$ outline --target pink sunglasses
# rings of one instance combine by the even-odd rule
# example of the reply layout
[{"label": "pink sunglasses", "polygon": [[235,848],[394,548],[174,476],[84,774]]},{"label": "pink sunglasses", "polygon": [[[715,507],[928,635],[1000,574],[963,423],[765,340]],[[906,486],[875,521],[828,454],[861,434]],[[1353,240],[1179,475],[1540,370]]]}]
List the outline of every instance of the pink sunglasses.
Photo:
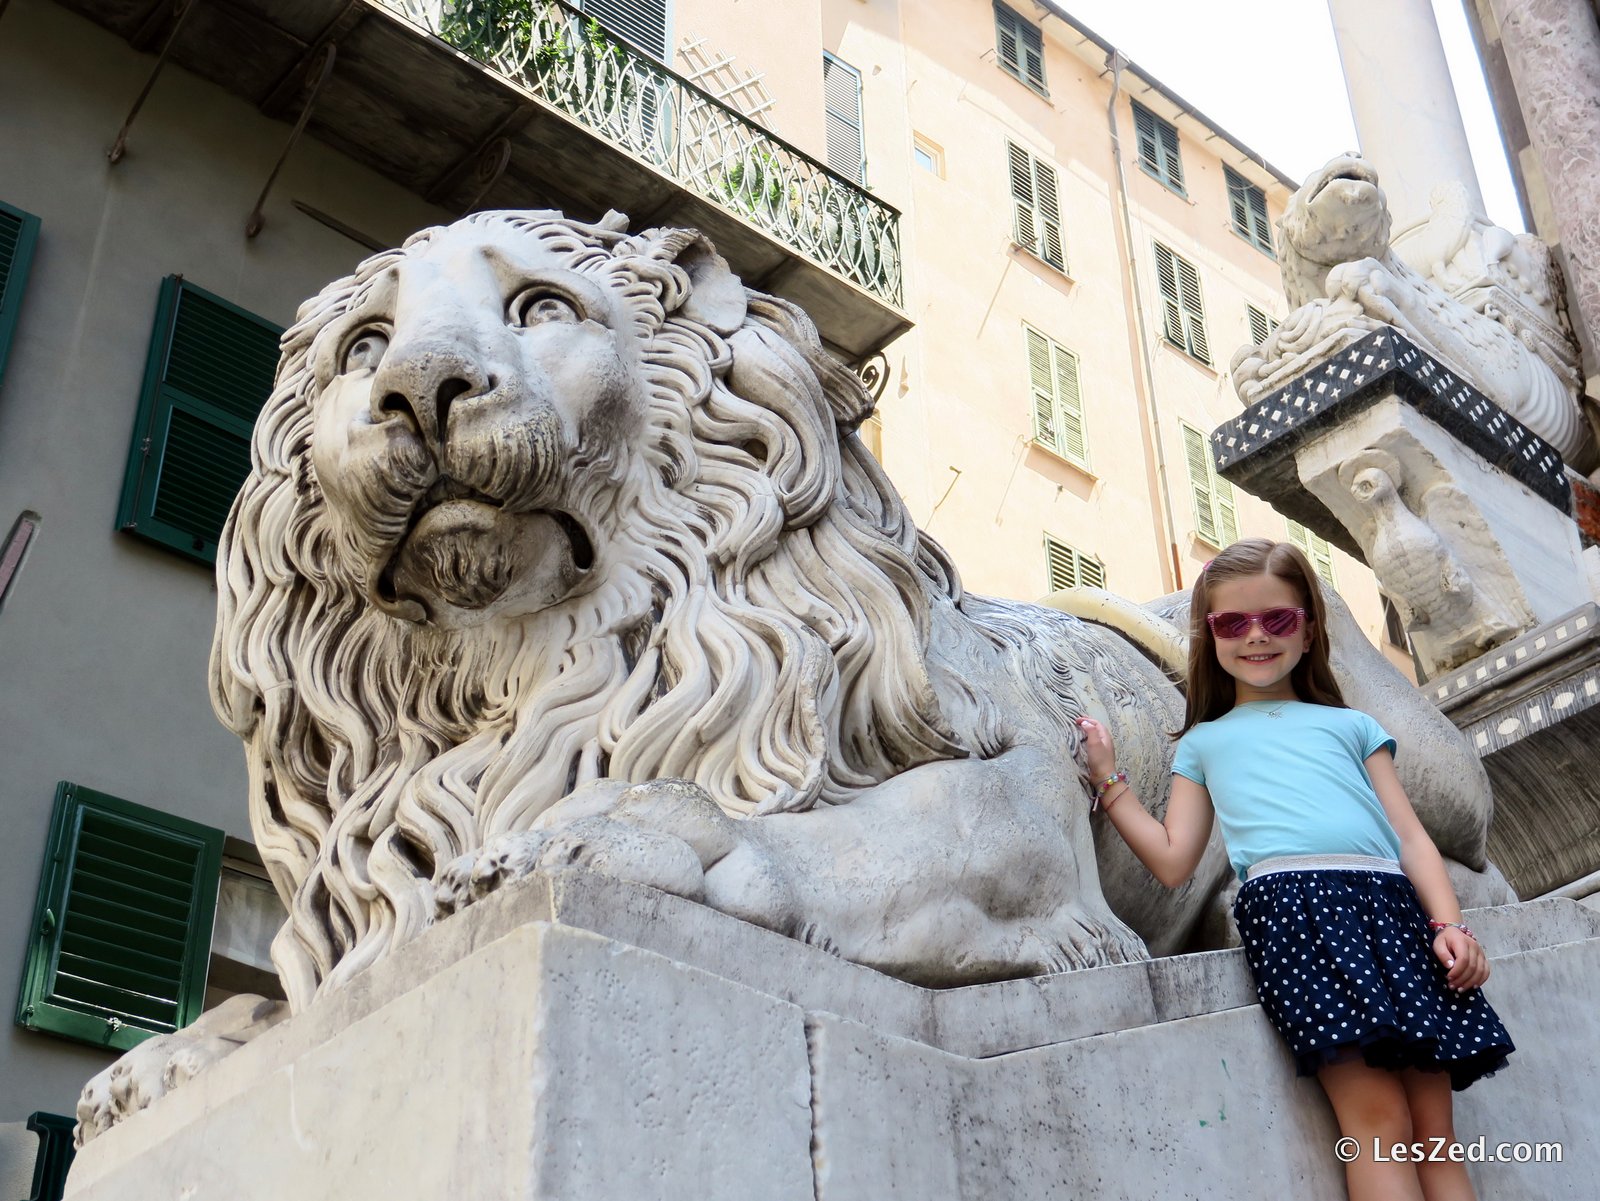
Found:
[{"label": "pink sunglasses", "polygon": [[1236,639],[1247,636],[1254,623],[1259,621],[1265,633],[1270,636],[1279,637],[1291,635],[1299,629],[1306,615],[1303,607],[1276,607],[1257,612],[1245,612],[1231,611],[1207,613],[1206,619],[1215,638]]}]

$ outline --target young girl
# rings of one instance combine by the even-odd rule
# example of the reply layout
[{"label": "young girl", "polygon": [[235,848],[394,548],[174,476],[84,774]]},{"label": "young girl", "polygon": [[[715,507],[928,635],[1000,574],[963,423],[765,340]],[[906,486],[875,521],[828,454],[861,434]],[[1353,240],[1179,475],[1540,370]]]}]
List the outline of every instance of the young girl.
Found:
[{"label": "young girl", "polygon": [[1164,822],[1156,820],[1132,794],[1104,725],[1080,718],[1099,806],[1139,859],[1168,887],[1178,887],[1194,873],[1217,816],[1233,866],[1243,880],[1233,910],[1264,1011],[1294,1053],[1300,1075],[1317,1074],[1345,1136],[1356,1139],[1357,1155],[1345,1168],[1351,1201],[1470,1201],[1475,1197],[1463,1164],[1445,1160],[1415,1164],[1389,1154],[1392,1143],[1453,1144],[1451,1093],[1504,1066],[1513,1043],[1478,988],[1490,975],[1486,956],[1465,924],[1442,860],[1402,789],[1392,760],[1396,743],[1369,715],[1347,708],[1331,672],[1323,603],[1311,565],[1293,545],[1257,539],[1232,544],[1204,569],[1192,592],[1187,708]]}]

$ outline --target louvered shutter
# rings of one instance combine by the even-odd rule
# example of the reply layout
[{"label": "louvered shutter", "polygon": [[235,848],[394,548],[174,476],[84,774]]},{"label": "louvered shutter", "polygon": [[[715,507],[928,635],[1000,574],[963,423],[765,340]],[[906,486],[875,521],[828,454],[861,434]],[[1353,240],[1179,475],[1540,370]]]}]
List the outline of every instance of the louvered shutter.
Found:
[{"label": "louvered shutter", "polygon": [[0,202],[0,382],[3,382],[10,344],[20,313],[22,298],[40,225],[39,218]]},{"label": "louvered shutter", "polygon": [[997,58],[1001,68],[1043,94],[1046,89],[1042,36],[1039,29],[997,0],[994,6]]},{"label": "louvered shutter", "polygon": [[1194,357],[1207,364],[1211,362],[1208,341],[1205,329],[1204,314],[1197,269],[1179,256],[1173,255],[1187,336],[1187,348]]},{"label": "louvered shutter", "polygon": [[1184,177],[1179,146],[1179,139],[1176,127],[1158,118],[1158,130],[1162,147],[1162,173],[1164,179],[1176,192],[1185,193]]},{"label": "louvered shutter", "polygon": [[1175,126],[1154,114],[1136,102],[1131,102],[1135,128],[1138,157],[1142,168],[1180,195],[1185,192],[1178,133]]},{"label": "louvered shutter", "polygon": [[1218,546],[1218,526],[1215,501],[1211,482],[1213,478],[1207,438],[1199,431],[1184,424],[1182,428],[1193,510],[1198,534],[1208,542]]},{"label": "louvered shutter", "polygon": [[1061,451],[1060,434],[1056,424],[1054,398],[1054,374],[1049,340],[1036,331],[1025,327],[1030,385],[1034,419],[1035,439],[1054,450]]},{"label": "louvered shutter", "polygon": [[1142,166],[1150,172],[1159,176],[1161,172],[1161,151],[1156,129],[1156,117],[1135,102],[1132,106],[1135,125],[1138,154]]},{"label": "louvered shutter", "polygon": [[1334,579],[1331,544],[1299,523],[1286,519],[1289,540],[1304,552],[1318,577],[1330,587],[1334,586]]},{"label": "louvered shutter", "polygon": [[1061,270],[1065,270],[1056,172],[1052,165],[1034,157],[1033,164],[1041,244],[1037,252],[1042,259]]},{"label": "louvered shutter", "polygon": [[1086,467],[1087,460],[1078,361],[1077,356],[1052,342],[1051,349],[1053,355],[1058,436],[1058,449],[1066,457]]},{"label": "louvered shutter", "polygon": [[1230,209],[1234,226],[1238,233],[1268,254],[1273,252],[1265,195],[1262,189],[1246,180],[1230,167],[1225,166],[1225,177],[1229,193]]},{"label": "louvered shutter", "polygon": [[662,62],[666,60],[666,0],[581,0],[580,9],[620,38]]},{"label": "louvered shutter", "polygon": [[[1225,547],[1237,541],[1239,537],[1233,487],[1230,482],[1217,476],[1212,468],[1211,482],[1217,506],[1217,525],[1220,535],[1219,546]],[[1208,467],[1211,462],[1208,455]]]},{"label": "louvered shutter", "polygon": [[1014,223],[1014,239],[1018,245],[1036,254],[1039,250],[1039,232],[1036,221],[1036,195],[1031,154],[1008,141],[1008,172],[1013,203]]},{"label": "louvered shutter", "polygon": [[1073,587],[1105,587],[1105,572],[1102,564],[1046,532],[1044,536],[1047,565],[1048,589],[1050,593]]},{"label": "louvered shutter", "polygon": [[119,527],[205,563],[214,562],[218,538],[233,500],[249,471],[249,441],[255,418],[271,392],[282,329],[174,276],[163,282],[132,451],[118,518]]},{"label": "louvered shutter", "polygon": [[1164,337],[1175,345],[1187,350],[1187,342],[1184,331],[1183,307],[1181,303],[1176,263],[1177,257],[1169,248],[1160,243],[1154,243],[1154,253],[1157,271],[1158,288],[1162,299],[1162,320]]},{"label": "louvered shutter", "polygon": [[861,76],[855,69],[824,51],[823,64],[827,156],[829,167],[843,177],[857,183],[864,183],[865,169],[862,125]]},{"label": "louvered shutter", "polygon": [[1253,305],[1247,304],[1247,318],[1252,342],[1257,345],[1263,344],[1267,339],[1278,327],[1279,323],[1271,318],[1264,312]]},{"label": "louvered shutter", "polygon": [[220,871],[224,832],[65,782],[58,786],[18,1009],[20,1025],[116,1049],[126,1049],[153,1035],[170,1032],[191,1023],[201,1011]]},{"label": "louvered shutter", "polygon": [[1017,30],[1018,20],[1015,15],[1001,5],[996,3],[994,10],[996,29],[997,55],[1000,65],[1014,75],[1020,75],[1021,65]]}]

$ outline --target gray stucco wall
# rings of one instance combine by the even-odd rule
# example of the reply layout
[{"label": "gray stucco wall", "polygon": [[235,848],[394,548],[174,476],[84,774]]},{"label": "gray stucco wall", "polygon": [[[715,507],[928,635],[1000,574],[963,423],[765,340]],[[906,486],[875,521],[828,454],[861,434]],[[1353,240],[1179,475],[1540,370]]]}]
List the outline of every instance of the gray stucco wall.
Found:
[{"label": "gray stucco wall", "polygon": [[172,272],[280,324],[289,324],[300,301],[365,257],[366,250],[290,207],[296,198],[386,242],[449,216],[308,137],[295,148],[267,204],[267,227],[253,242],[243,235],[245,220],[290,132],[227,93],[169,66],[133,126],[127,157],[113,168],[104,155],[156,59],[47,0],[14,0],[0,25],[0,199],[42,218],[41,234],[0,398],[0,536],[24,508],[42,514],[42,529],[0,618],[0,1008],[0,1123],[41,1109],[70,1114],[81,1083],[111,1057],[11,1025],[55,784],[62,778],[248,836],[241,748],[210,712],[204,679],[216,598],[209,571],[113,530],[160,280]]}]

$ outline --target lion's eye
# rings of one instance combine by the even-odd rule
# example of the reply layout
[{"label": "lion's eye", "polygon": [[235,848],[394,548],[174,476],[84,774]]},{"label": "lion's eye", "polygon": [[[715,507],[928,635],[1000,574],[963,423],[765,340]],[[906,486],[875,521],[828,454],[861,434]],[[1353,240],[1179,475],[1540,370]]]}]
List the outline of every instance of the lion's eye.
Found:
[{"label": "lion's eye", "polygon": [[389,346],[389,340],[386,334],[376,330],[365,330],[349,343],[344,353],[341,373],[376,370]]},{"label": "lion's eye", "polygon": [[518,323],[524,326],[531,326],[551,322],[576,323],[584,320],[575,305],[566,297],[550,291],[530,291],[519,298],[513,308]]}]

